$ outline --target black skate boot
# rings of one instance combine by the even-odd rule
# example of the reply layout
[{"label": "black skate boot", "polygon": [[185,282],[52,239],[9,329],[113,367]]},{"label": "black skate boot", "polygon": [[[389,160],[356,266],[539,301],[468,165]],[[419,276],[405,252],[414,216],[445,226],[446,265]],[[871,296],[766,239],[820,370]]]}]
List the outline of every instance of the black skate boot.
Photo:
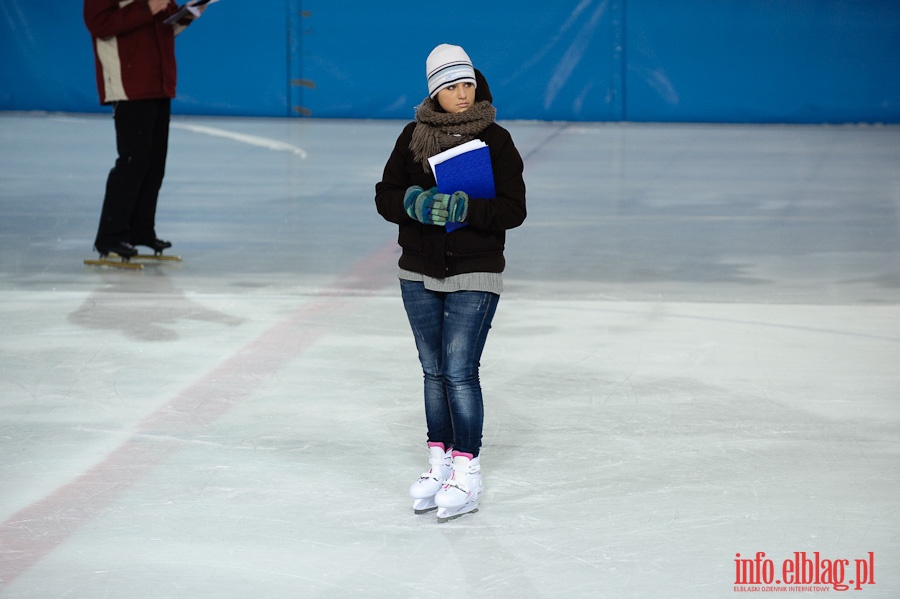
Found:
[{"label": "black skate boot", "polygon": [[172,242],[155,238],[151,240],[136,242],[134,245],[146,246],[152,249],[155,254],[160,254],[166,249],[172,247]]},{"label": "black skate boot", "polygon": [[95,250],[99,253],[102,258],[106,258],[111,254],[116,254],[124,260],[127,260],[137,255],[138,253],[137,249],[131,243],[121,241],[105,245],[96,245]]}]

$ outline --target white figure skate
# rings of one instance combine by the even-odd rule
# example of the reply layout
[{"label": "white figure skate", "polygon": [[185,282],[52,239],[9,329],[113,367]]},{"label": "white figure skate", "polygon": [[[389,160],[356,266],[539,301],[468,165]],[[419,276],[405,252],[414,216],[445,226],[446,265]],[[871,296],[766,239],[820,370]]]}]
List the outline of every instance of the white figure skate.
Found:
[{"label": "white figure skate", "polygon": [[434,510],[438,507],[434,500],[435,495],[448,480],[452,473],[451,462],[453,453],[449,450],[445,450],[443,443],[429,443],[430,462],[431,466],[430,470],[422,474],[411,486],[409,490],[410,496],[413,500],[413,509],[416,514],[423,514]]},{"label": "white figure skate", "polygon": [[447,482],[434,497],[434,503],[438,506],[437,517],[439,522],[445,522],[459,517],[467,513],[477,512],[478,506],[478,501],[483,492],[483,485],[480,466],[480,458],[459,452],[453,452],[452,475]]}]

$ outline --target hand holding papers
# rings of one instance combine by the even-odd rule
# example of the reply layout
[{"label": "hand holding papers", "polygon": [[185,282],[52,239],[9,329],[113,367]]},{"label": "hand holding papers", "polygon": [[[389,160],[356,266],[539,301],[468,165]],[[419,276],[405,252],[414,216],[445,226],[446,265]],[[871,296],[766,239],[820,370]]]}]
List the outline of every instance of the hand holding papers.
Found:
[{"label": "hand holding papers", "polygon": [[[483,141],[476,139],[439,153],[427,159],[435,175],[439,193],[451,194],[458,191],[463,191],[471,198],[495,198],[494,182],[489,148]],[[445,229],[449,232],[464,226],[466,223],[447,223]]]},{"label": "hand holding papers", "polygon": [[189,15],[192,18],[199,18],[206,6],[213,3],[218,2],[218,0],[188,0],[178,11],[164,21],[167,24],[174,24]]}]

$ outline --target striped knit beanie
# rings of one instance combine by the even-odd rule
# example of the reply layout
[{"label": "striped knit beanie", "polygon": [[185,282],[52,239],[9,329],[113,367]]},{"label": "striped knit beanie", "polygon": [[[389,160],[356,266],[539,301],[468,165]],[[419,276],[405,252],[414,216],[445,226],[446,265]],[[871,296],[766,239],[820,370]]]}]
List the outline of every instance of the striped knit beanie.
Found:
[{"label": "striped knit beanie", "polygon": [[463,82],[469,82],[476,86],[475,74],[472,62],[462,47],[446,44],[440,44],[430,53],[426,61],[426,66],[429,96],[434,99],[439,91],[451,85]]}]

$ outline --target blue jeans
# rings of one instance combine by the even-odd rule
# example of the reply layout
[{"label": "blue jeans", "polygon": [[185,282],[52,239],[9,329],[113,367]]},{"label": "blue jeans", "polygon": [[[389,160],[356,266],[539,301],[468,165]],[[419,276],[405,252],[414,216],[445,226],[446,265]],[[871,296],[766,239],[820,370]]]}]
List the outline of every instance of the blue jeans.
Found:
[{"label": "blue jeans", "polygon": [[401,295],[415,339],[424,375],[424,394],[428,442],[441,442],[457,451],[478,455],[481,445],[484,415],[482,392],[479,377],[480,359],[499,299],[498,295],[486,292],[462,291],[447,293],[428,291],[422,282],[401,280]]}]

